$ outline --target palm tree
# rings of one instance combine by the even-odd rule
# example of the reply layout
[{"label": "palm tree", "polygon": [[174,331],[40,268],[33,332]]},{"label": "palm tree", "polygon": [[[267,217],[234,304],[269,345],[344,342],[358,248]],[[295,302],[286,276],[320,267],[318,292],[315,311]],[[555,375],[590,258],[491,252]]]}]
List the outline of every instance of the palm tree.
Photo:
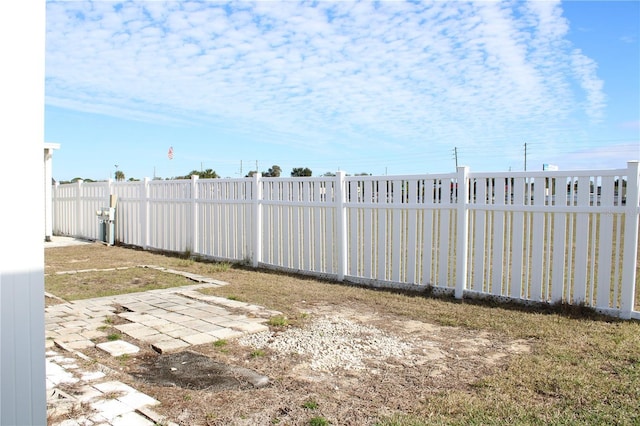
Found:
[{"label": "palm tree", "polygon": [[119,170],[118,169],[115,173],[115,177],[116,181],[124,181],[125,179],[125,175],[123,171]]},{"label": "palm tree", "polygon": [[307,177],[312,176],[312,171],[308,168],[304,167],[306,168],[298,167],[300,168],[293,168],[291,174],[292,177]]}]

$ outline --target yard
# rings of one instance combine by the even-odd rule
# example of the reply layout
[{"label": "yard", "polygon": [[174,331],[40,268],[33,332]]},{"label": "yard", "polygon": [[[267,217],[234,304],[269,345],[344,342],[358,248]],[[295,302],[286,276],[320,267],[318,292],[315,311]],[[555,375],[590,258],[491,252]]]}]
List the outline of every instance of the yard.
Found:
[{"label": "yard", "polygon": [[[159,275],[152,270],[137,268],[120,273],[98,271],[106,268],[154,265],[205,275],[230,284],[206,291],[210,294],[261,305],[284,314],[269,324],[273,333],[265,348],[256,348],[231,339],[190,348],[221,363],[253,369],[271,379],[269,387],[226,391],[152,385],[134,378],[141,365],[158,355],[145,346],[138,356],[111,358],[94,349],[85,354],[117,371],[120,379],[161,401],[156,410],[182,425],[252,425],[257,424],[310,425],[537,424],[640,424],[640,321],[617,321],[576,308],[537,310],[515,306],[364,288],[228,264],[201,262],[128,248],[94,244],[45,250],[46,291],[67,300],[85,298],[120,292],[186,284],[180,280]],[[365,331],[353,338],[382,346],[389,341],[403,349],[402,355],[364,352],[360,367],[347,369],[337,366],[314,368],[314,360],[325,352],[340,349],[328,334],[315,354],[281,353],[274,346],[280,336],[300,336],[303,331],[313,332],[321,322],[347,324]],[[97,271],[55,276],[57,271],[98,269]]]}]

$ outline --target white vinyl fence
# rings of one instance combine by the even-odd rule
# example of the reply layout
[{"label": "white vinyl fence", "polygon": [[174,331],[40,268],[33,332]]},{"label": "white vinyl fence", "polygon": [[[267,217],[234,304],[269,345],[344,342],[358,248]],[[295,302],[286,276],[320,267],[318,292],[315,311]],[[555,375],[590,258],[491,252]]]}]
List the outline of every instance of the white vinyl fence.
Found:
[{"label": "white vinyl fence", "polygon": [[295,178],[200,179],[163,181],[77,183],[54,186],[54,234],[99,239],[97,209],[108,206],[111,193],[117,196],[116,241],[148,249],[188,253],[210,259],[244,261],[250,264],[381,287],[421,289],[454,294],[456,298],[485,297],[519,301],[586,305],[613,316],[640,318],[635,304],[640,206],[638,162],[633,161],[624,169],[615,170],[473,173],[463,166],[451,174],[401,176],[346,176],[341,171],[335,177]]}]

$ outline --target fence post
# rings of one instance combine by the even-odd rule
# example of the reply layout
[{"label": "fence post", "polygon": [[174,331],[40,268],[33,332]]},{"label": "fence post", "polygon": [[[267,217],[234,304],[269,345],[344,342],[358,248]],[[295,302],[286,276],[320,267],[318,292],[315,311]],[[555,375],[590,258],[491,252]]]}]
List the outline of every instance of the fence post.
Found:
[{"label": "fence post", "polygon": [[82,186],[83,180],[79,179],[77,182],[76,195],[76,219],[75,224],[72,235],[75,237],[79,237],[82,238],[88,236],[83,233],[83,226],[84,220],[83,220],[82,197]]},{"label": "fence post", "polygon": [[140,200],[139,212],[141,231],[141,243],[144,250],[147,250],[149,242],[148,243],[149,227],[149,183],[149,178],[145,177],[141,183]]},{"label": "fence post", "polygon": [[253,220],[252,224],[253,246],[252,266],[257,268],[262,258],[262,197],[261,174],[258,172],[253,175],[253,189],[252,194],[253,200]]},{"label": "fence post", "polygon": [[58,218],[57,218],[59,210],[59,202],[58,198],[59,194],[59,185],[60,185],[58,181],[56,181],[53,186],[52,191],[52,197],[51,204],[52,208],[51,217],[52,225],[51,230],[53,236],[59,229]]},{"label": "fence post", "polygon": [[190,193],[191,197],[191,215],[190,219],[191,223],[190,230],[190,250],[192,254],[198,253],[198,233],[199,229],[198,222],[198,205],[197,203],[199,195],[198,194],[198,184],[199,175],[191,175],[191,189]]},{"label": "fence post", "polygon": [[335,200],[337,224],[337,277],[338,281],[343,281],[347,269],[348,261],[347,252],[348,254],[347,227],[346,196],[346,190],[345,171],[337,171],[335,178]]},{"label": "fence post", "polygon": [[[627,179],[626,206],[624,216],[625,220],[622,283],[620,313],[620,317],[626,319],[630,319],[635,303],[636,264],[638,252],[640,188],[640,170],[638,161],[631,161],[627,163]],[[622,191],[622,183],[618,189]]]},{"label": "fence post", "polygon": [[457,206],[457,230],[456,253],[456,275],[455,298],[462,299],[464,291],[467,286],[468,252],[468,202],[469,196],[468,167],[464,166],[457,167],[457,195],[456,200]]}]

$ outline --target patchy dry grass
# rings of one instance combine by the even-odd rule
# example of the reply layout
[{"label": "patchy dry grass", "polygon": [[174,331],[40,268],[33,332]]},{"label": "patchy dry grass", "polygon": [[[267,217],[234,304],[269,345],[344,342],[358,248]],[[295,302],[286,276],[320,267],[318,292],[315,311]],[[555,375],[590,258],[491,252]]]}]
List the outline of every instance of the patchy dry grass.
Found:
[{"label": "patchy dry grass", "polygon": [[[429,365],[407,367],[400,363],[379,368],[378,375],[313,378],[294,376],[299,360],[294,357],[287,363],[272,360],[269,351],[251,357],[253,349],[242,347],[232,341],[197,349],[218,360],[253,368],[273,378],[273,387],[248,391],[215,394],[176,388],[164,390],[142,385],[142,389],[163,402],[158,410],[176,420],[182,415],[185,424],[201,425],[228,424],[366,424],[383,426],[525,424],[541,425],[640,424],[640,322],[620,321],[583,311],[537,310],[516,306],[430,297],[425,295],[368,289],[280,273],[200,262],[118,247],[96,245],[49,249],[45,252],[46,272],[152,264],[193,272],[229,282],[228,286],[205,290],[209,294],[237,299],[281,311],[291,327],[301,327],[321,311],[329,313],[363,312],[383,325],[397,320],[437,326],[446,331],[453,353],[468,336],[487,336],[495,346],[526,342],[528,349],[500,358],[490,367],[480,368],[462,358],[449,360],[451,368],[439,380],[426,380]],[[117,292],[130,288],[133,276],[106,275],[64,275],[47,277],[47,291],[65,298],[101,295],[100,289],[126,282]],[[152,270],[134,270],[147,285],[159,285],[162,274]],[[394,330],[409,339],[414,337],[411,331]],[[79,291],[83,287],[91,288],[94,293]],[[488,347],[487,358],[494,353]]]},{"label": "patchy dry grass", "polygon": [[85,272],[70,274],[61,274],[49,275],[45,277],[45,290],[65,300],[75,300],[129,293],[146,291],[156,289],[169,288],[194,284],[194,282],[184,277],[177,275],[154,270],[133,267],[125,270]]}]

